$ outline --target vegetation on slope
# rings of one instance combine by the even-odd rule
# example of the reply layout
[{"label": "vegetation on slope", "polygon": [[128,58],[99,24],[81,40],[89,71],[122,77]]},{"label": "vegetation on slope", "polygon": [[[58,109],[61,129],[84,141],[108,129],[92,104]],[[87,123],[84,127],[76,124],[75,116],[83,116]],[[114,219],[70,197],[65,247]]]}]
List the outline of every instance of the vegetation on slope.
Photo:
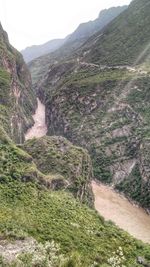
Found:
[{"label": "vegetation on slope", "polygon": [[150,210],[150,198],[149,200],[150,185],[149,154],[147,150],[142,148],[146,145],[149,147],[149,117],[150,104],[149,86],[150,82],[149,71],[149,43],[150,39],[149,30],[150,19],[149,15],[150,3],[148,0],[141,1],[133,0],[127,9],[102,30],[93,36],[69,58],[65,59],[58,56],[58,62],[54,64],[49,60],[50,67],[47,73],[41,69],[45,75],[37,88],[40,98],[46,103],[46,115],[49,135],[60,135],[64,136],[76,144],[87,148],[90,153],[93,162],[94,176],[100,180],[107,183],[112,183],[127,195],[138,202],[145,208]]},{"label": "vegetation on slope", "polygon": [[28,64],[31,72],[32,76],[33,83],[36,88],[37,83],[38,84],[49,69],[50,65],[52,65],[63,60],[66,61],[66,59],[72,57],[77,48],[78,48],[83,44],[84,44],[86,40],[95,33],[101,30],[102,29],[127,8],[127,6],[121,6],[117,7],[114,7],[107,9],[101,11],[97,19],[95,20],[80,24],[76,30],[71,34],[64,39],[64,44],[58,49],[55,52],[44,55],[34,60]]},{"label": "vegetation on slope", "polygon": [[120,6],[116,7],[112,7],[108,9],[102,10],[99,14],[98,18],[92,21],[87,22],[80,24],[76,30],[69,36],[66,43],[73,42],[77,42],[77,40],[80,40],[80,45],[84,42],[91,36],[102,29],[107,25],[115,18],[127,8],[127,6]]},{"label": "vegetation on slope", "polygon": [[[149,250],[149,246],[143,245],[142,242],[136,241],[123,231],[119,229],[111,223],[106,222],[93,210],[82,204],[76,200],[71,193],[62,190],[54,191],[45,187],[41,182],[41,177],[45,175],[39,172],[30,155],[14,145],[5,132],[1,128],[0,145],[0,158],[1,156],[0,171],[0,236],[1,242],[3,241],[10,243],[14,240],[24,240],[28,237],[32,237],[39,242],[45,243],[47,241],[51,242],[53,240],[56,244],[60,244],[60,254],[64,255],[68,262],[73,262],[71,266],[78,266],[78,262],[81,261],[81,266],[89,267],[95,262],[96,266],[110,266],[109,261],[121,246],[124,257],[121,263],[127,266],[139,266],[136,262],[139,255],[143,256],[147,261],[150,259]],[[40,156],[44,155],[41,150],[37,145],[41,140],[37,141],[33,139],[25,144],[25,145],[35,159],[38,166],[46,173],[50,172],[48,167],[43,160],[43,166],[40,167]],[[23,266],[32,266],[30,252],[21,256]],[[44,140],[49,143],[49,150],[46,151],[53,155],[48,158],[55,158],[52,152],[52,145],[50,138]],[[75,257],[69,256],[74,252],[78,252],[81,258]],[[55,136],[54,141],[55,152],[57,151],[55,142],[60,145]],[[61,173],[61,164],[59,157],[58,167]],[[48,266],[42,262],[40,266]],[[77,153],[83,153],[80,148]],[[4,264],[5,260],[2,260],[4,266],[9,266]],[[36,153],[40,153],[38,158]],[[66,266],[70,266],[66,261]],[[70,168],[69,173],[72,168],[72,165]],[[29,145],[31,142],[31,148]],[[72,146],[70,149],[74,149]]]},{"label": "vegetation on slope", "polygon": [[[93,204],[93,199],[92,190],[90,185],[92,177],[92,165],[90,157],[87,151],[81,148],[73,146],[69,141],[62,137],[58,137],[45,137],[38,139],[34,139],[27,142],[22,146],[32,157],[39,170],[43,173],[47,175],[49,174],[54,175],[62,175],[66,181],[65,187],[73,193],[75,197],[77,197],[80,201],[90,205],[91,207]],[[62,181],[58,180],[56,184],[58,189],[61,188]]]},{"label": "vegetation on slope", "polygon": [[[64,266],[83,267],[99,266],[103,267],[115,266],[137,267],[142,265],[137,263],[137,257],[142,256],[149,266],[150,256],[150,247],[134,239],[111,223],[107,222],[93,210],[76,200],[71,192],[61,190],[53,191],[51,185],[52,180],[56,178],[58,172],[63,180],[74,181],[72,190],[77,190],[78,186],[83,185],[91,172],[90,158],[85,150],[73,147],[69,142],[63,139],[48,137],[37,140],[33,139],[24,144],[24,148],[28,153],[15,145],[6,134],[8,127],[7,118],[11,115],[6,103],[12,99],[5,99],[5,94],[1,100],[2,110],[1,121],[5,129],[0,128],[0,240],[9,242],[26,239],[31,236],[46,247],[46,242],[55,242],[60,245],[60,253],[64,255],[68,262],[64,263]],[[93,157],[94,171],[95,175],[106,182],[114,182],[125,192],[128,185],[131,189],[127,194],[139,201],[145,208],[149,208],[149,182],[149,124],[149,74],[140,74],[136,69],[134,73],[124,68],[99,68],[99,66],[74,61],[56,66],[50,69],[46,79],[43,84],[44,94],[40,89],[39,93],[46,104],[47,120],[50,134],[54,133],[66,136],[74,142],[87,147]],[[13,62],[16,71],[11,73],[14,83],[12,90],[16,89],[16,82],[21,80],[24,87],[19,88],[24,97],[20,99],[19,106],[16,98],[19,115],[23,107],[31,112],[33,103],[30,94],[30,89],[26,95],[23,89],[27,88],[25,72],[19,71],[23,68],[21,56],[17,56]],[[2,63],[1,70],[4,87],[9,90],[8,84],[9,80],[8,69],[11,57],[6,60],[5,56]],[[21,255],[21,266],[33,266],[31,254]],[[37,261],[38,266],[48,266],[47,262]],[[122,173],[120,178],[120,169],[130,170],[129,174],[125,171],[125,177]],[[73,258],[70,254],[78,252],[79,256]],[[1,266],[6,266],[4,260],[0,259]],[[12,50],[4,38],[8,50]],[[80,165],[79,173],[74,174],[74,170],[77,170]],[[27,105],[31,100],[31,110]],[[27,97],[27,103],[22,100]],[[69,149],[65,151],[66,143]],[[18,262],[11,265],[16,267]],[[132,99],[136,98],[136,104]],[[59,266],[52,264],[51,262],[52,267]]]},{"label": "vegetation on slope", "polygon": [[[113,182],[120,188],[118,185],[126,177],[130,186],[131,181],[129,175],[136,163],[140,169],[142,179],[139,179],[139,184],[134,189],[139,193],[138,187],[140,187],[140,193],[137,199],[132,192],[132,184],[130,187],[129,193],[132,198],[139,201],[145,208],[150,209],[149,190],[149,170],[142,163],[149,155],[142,150],[142,145],[148,137],[149,129],[149,74],[140,70],[139,66],[135,69],[120,67],[100,68],[99,66],[85,63],[72,61],[59,64],[51,68],[39,92],[40,97],[45,101],[47,122],[49,135],[61,135],[66,137],[74,143],[87,148],[90,153],[92,159],[95,177],[100,180],[108,183]],[[147,178],[144,180],[145,174]]]},{"label": "vegetation on slope", "polygon": [[[145,60],[148,55],[150,51],[149,43],[150,41],[149,27],[150,23],[150,19],[149,15],[150,11],[150,4],[149,0],[142,0],[144,1],[137,0],[133,0],[129,6],[125,11],[103,30],[99,32],[88,40],[79,51],[80,56],[87,60],[91,62],[107,65],[128,65],[136,63],[137,59],[140,61],[138,63]],[[139,55],[145,51],[145,54],[141,55],[141,57],[139,60]]]},{"label": "vegetation on slope", "polygon": [[22,239],[29,235],[33,237],[40,242],[50,241],[53,240],[61,246],[61,253],[65,255],[74,251],[78,251],[85,266],[91,266],[92,262],[97,262],[97,266],[103,266],[105,263],[107,267],[112,265],[107,262],[114,255],[120,246],[123,251],[124,258],[121,263],[128,267],[131,266],[139,266],[136,262],[136,257],[142,255],[149,261],[149,247],[144,246],[143,244],[132,239],[129,235],[115,227],[112,223],[107,223],[93,211],[77,202],[72,196],[67,193],[61,191],[57,192],[52,192],[41,190],[34,184],[30,182],[25,184],[10,178],[9,181],[1,183],[0,188],[0,225],[1,239]]},{"label": "vegetation on slope", "polygon": [[33,124],[32,114],[36,106],[36,98],[32,90],[30,74],[24,62],[22,57],[9,43],[7,33],[3,29],[0,24],[0,121],[3,126],[7,132],[15,141],[19,143],[24,140],[24,133],[27,128]]}]

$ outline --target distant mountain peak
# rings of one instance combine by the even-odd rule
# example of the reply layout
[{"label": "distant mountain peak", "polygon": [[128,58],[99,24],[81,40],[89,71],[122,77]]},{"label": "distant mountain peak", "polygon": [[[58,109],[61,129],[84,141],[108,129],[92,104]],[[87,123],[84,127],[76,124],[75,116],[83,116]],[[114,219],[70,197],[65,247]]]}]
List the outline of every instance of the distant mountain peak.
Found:
[{"label": "distant mountain peak", "polygon": [[64,45],[68,44],[73,43],[73,48],[77,48],[81,45],[90,37],[95,33],[100,30],[109,23],[122,12],[128,7],[126,6],[117,7],[113,7],[108,9],[102,10],[99,14],[98,18],[92,21],[85,22],[80,24],[74,32],[67,36],[63,39],[57,39],[51,40],[41,45],[34,45],[23,50],[21,52],[26,62],[29,62],[41,56],[51,53],[55,51]]}]

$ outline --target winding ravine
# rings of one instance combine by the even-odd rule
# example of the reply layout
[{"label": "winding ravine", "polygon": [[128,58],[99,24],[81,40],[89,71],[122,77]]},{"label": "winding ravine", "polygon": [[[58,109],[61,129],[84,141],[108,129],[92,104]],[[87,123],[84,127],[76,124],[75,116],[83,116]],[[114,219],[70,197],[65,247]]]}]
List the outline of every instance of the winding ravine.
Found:
[{"label": "winding ravine", "polygon": [[[111,188],[108,186],[96,183],[97,182],[93,181],[92,186],[95,197],[95,207],[98,212],[107,220],[111,220],[117,225],[132,235],[136,238],[148,243],[150,243],[150,217],[143,209],[136,206],[131,203],[124,197],[117,193]],[[35,114],[33,116],[35,123],[27,132],[25,138],[27,140],[36,137],[38,138],[46,135],[47,131],[47,127],[45,121],[45,107],[38,98],[37,100],[38,104]]]}]

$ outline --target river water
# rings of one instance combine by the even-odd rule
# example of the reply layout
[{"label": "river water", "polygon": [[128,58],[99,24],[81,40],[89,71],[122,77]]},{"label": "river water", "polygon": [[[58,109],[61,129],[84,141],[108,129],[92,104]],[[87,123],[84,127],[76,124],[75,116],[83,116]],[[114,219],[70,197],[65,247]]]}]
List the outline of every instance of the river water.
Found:
[{"label": "river water", "polygon": [[[150,217],[143,209],[136,206],[131,203],[124,197],[118,193],[117,193],[110,187],[105,185],[99,184],[94,181],[92,183],[92,187],[95,198],[95,208],[106,220],[110,220],[123,229],[132,235],[136,238],[148,243],[150,243]],[[26,140],[30,139],[34,137],[38,138],[46,135],[47,131],[47,127],[45,121],[45,107],[38,98],[37,101],[38,105],[34,115],[33,116],[35,123],[27,132],[25,138]]]},{"label": "river water", "polygon": [[31,139],[35,137],[38,138],[46,135],[47,131],[47,127],[45,121],[45,105],[41,103],[41,102],[37,97],[37,108],[34,115],[33,116],[34,121],[35,123],[27,132],[25,136],[25,140]]},{"label": "river water", "polygon": [[138,207],[139,206],[134,205],[130,202],[124,197],[118,193],[115,192],[111,187],[101,184],[99,184],[94,181],[93,180],[92,185],[93,190],[95,197],[95,207],[98,212],[107,220],[111,220],[112,221],[121,228],[125,230],[136,238],[148,243],[150,243],[150,217],[143,209]]}]

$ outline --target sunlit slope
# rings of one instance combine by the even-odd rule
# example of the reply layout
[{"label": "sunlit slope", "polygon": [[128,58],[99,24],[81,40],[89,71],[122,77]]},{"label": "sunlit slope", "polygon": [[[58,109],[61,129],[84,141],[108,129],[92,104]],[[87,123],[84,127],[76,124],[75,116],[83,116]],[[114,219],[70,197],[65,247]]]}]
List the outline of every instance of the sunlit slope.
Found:
[{"label": "sunlit slope", "polygon": [[140,54],[145,50],[145,54],[140,59],[141,62],[146,58],[149,53],[150,37],[149,27],[150,23],[150,15],[149,17],[150,9],[150,4],[149,0],[133,0],[129,6],[127,10],[126,10],[110,24],[103,30],[99,32],[93,37],[91,37],[83,47],[80,56],[83,56],[84,60],[105,65],[118,65],[133,64],[137,61]]}]

